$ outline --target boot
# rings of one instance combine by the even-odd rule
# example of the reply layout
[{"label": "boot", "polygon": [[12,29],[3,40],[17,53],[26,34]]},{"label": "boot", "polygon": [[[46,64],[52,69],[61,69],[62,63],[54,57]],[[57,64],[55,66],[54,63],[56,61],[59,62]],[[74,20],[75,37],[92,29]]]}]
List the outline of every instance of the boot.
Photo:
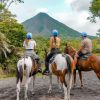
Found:
[{"label": "boot", "polygon": [[41,64],[39,59],[36,59],[37,64],[38,68],[38,72],[41,73],[42,73]]},{"label": "boot", "polygon": [[47,62],[45,62],[45,70],[43,71],[43,75],[48,75],[49,73],[49,63]]}]

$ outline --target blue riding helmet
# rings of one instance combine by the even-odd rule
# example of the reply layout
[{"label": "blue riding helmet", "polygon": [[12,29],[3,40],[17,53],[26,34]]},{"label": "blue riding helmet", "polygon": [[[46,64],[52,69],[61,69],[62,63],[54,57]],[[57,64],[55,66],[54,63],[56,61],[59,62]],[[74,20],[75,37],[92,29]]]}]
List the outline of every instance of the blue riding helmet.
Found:
[{"label": "blue riding helmet", "polygon": [[32,39],[32,33],[27,33],[26,36],[27,39]]},{"label": "blue riding helmet", "polygon": [[59,35],[58,34],[58,31],[56,29],[52,31],[52,35],[55,36]]},{"label": "blue riding helmet", "polygon": [[81,35],[82,37],[86,37],[87,35],[87,33],[86,32],[82,32]]}]

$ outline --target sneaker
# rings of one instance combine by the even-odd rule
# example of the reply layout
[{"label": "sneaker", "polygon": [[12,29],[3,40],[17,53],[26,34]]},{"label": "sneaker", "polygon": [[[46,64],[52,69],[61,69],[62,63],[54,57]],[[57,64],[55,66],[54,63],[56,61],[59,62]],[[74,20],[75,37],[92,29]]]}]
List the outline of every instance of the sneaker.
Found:
[{"label": "sneaker", "polygon": [[44,75],[49,75],[49,71],[47,70],[42,73]]},{"label": "sneaker", "polygon": [[42,69],[39,68],[38,71],[40,73],[42,73]]}]

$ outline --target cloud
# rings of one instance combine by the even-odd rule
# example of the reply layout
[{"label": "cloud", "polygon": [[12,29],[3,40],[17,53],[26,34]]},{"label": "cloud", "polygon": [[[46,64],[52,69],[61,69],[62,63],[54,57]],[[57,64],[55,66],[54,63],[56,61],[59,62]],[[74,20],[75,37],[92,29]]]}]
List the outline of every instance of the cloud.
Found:
[{"label": "cloud", "polygon": [[[26,0],[24,4],[18,4],[17,6],[15,5],[14,7],[14,5],[9,9],[13,12],[12,13],[17,15],[17,20],[18,18],[19,22],[22,22],[34,16],[38,13],[40,12],[44,12],[47,13],[55,19],[56,19],[68,26],[80,32],[85,31],[89,33],[87,34],[94,35],[95,35],[97,31],[100,27],[99,28],[100,24],[100,20],[98,18],[97,23],[90,23],[88,19],[87,21],[87,17],[88,17],[92,14],[89,12],[89,8],[90,2],[92,0],[63,0],[65,1],[61,0],[57,1],[58,0],[45,0],[42,2],[41,2],[38,0],[30,0],[28,1]],[[55,6],[55,3],[57,3],[57,6]]]},{"label": "cloud", "polygon": [[55,13],[53,17],[54,18],[55,18],[66,25],[74,29],[75,30],[76,30],[80,32],[85,31],[89,34],[87,35],[91,35],[95,36],[97,31],[100,27],[99,28],[100,24],[100,20],[97,21],[97,23],[92,23],[88,20],[87,19],[88,15],[89,17],[89,12],[87,11],[83,11],[79,12],[63,12]]},{"label": "cloud", "polygon": [[75,1],[77,0],[65,0],[65,2],[64,0],[65,4],[69,4],[69,5]]},{"label": "cloud", "polygon": [[[40,12],[42,12],[47,13],[48,11],[48,9],[46,8],[36,8],[38,7],[24,5],[19,4],[17,5],[18,6],[14,5],[10,7],[11,12],[17,16],[16,19],[20,22],[22,22],[34,16]],[[25,9],[26,8],[28,9]]]},{"label": "cloud", "polygon": [[36,14],[37,13],[41,12],[48,13],[48,9],[46,8],[40,8],[36,10]]},{"label": "cloud", "polygon": [[71,4],[72,9],[77,11],[88,10],[89,10],[89,8],[91,0],[74,0]]},{"label": "cloud", "polygon": [[[97,23],[91,23],[88,19],[87,21],[87,17],[91,16],[91,13],[89,11],[90,2],[93,0],[65,0],[65,4],[70,6],[72,9],[72,11],[70,12],[62,12],[57,14],[57,15],[55,13],[55,16],[59,16],[58,19],[60,19],[60,21],[72,28],[80,32],[85,31],[90,35],[96,35],[97,30],[100,28],[99,25],[100,27],[100,21],[98,18]],[[61,19],[61,13],[63,17]]]}]

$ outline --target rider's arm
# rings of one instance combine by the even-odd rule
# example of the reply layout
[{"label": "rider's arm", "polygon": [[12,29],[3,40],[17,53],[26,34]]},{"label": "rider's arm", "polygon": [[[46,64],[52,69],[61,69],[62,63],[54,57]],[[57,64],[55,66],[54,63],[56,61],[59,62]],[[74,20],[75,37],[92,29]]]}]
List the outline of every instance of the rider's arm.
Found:
[{"label": "rider's arm", "polygon": [[78,53],[84,49],[85,42],[84,39],[81,43],[81,45],[78,51]]},{"label": "rider's arm", "polygon": [[33,50],[36,51],[36,42],[34,40],[34,45]]},{"label": "rider's arm", "polygon": [[60,41],[61,41],[59,37],[57,40],[57,48],[61,47],[60,46]]}]

